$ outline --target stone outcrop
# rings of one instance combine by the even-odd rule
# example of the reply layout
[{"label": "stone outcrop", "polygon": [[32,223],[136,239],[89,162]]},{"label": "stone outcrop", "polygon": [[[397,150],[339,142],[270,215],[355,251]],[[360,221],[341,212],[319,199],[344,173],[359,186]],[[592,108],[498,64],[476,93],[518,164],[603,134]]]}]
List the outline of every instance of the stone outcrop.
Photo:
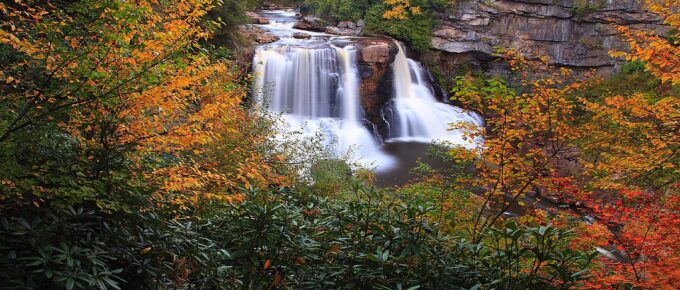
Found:
[{"label": "stone outcrop", "polygon": [[245,25],[239,28],[240,33],[245,39],[258,44],[265,44],[274,42],[279,40],[279,37],[265,30],[254,25]]},{"label": "stone outcrop", "polygon": [[324,20],[320,18],[313,16],[306,16],[301,18],[294,24],[293,28],[303,30],[322,32],[329,34],[341,36],[357,36],[363,34],[364,28],[364,21],[360,19],[357,23],[350,21],[342,21],[338,22],[336,26],[327,26]]},{"label": "stone outcrop", "polygon": [[325,31],[326,27],[325,23],[321,18],[312,16],[305,16],[294,24],[293,28],[297,29],[315,31],[321,32]]},{"label": "stone outcrop", "polygon": [[269,20],[265,18],[254,12],[246,12],[246,16],[250,19],[250,23],[253,24],[269,24]]},{"label": "stone outcrop", "polygon": [[325,33],[343,36],[354,36],[363,34],[364,26],[364,20],[359,20],[358,22],[346,21],[341,21],[335,26],[329,26],[325,28]]},{"label": "stone outcrop", "polygon": [[295,32],[294,34],[293,32],[293,37],[297,39],[310,39],[311,37],[311,35],[307,33],[299,32]]},{"label": "stone outcrop", "polygon": [[625,47],[613,25],[625,25],[631,27],[649,29],[660,31],[664,30],[656,16],[643,10],[638,0],[461,0],[451,12],[440,14],[441,24],[435,29],[432,44],[433,48],[454,55],[444,57],[450,63],[484,62],[495,53],[495,47],[514,48],[530,57],[547,56],[554,65],[578,68],[603,68],[616,66],[617,61],[609,56],[609,51],[613,49],[621,49]]},{"label": "stone outcrop", "polygon": [[392,98],[392,72],[390,66],[398,52],[398,48],[392,39],[384,38],[357,38],[355,45],[357,48],[357,57],[360,76],[362,80],[360,88],[361,105],[366,115],[366,119],[372,123],[380,136],[386,136],[387,125],[381,115],[381,108]]},{"label": "stone outcrop", "polygon": [[342,36],[351,36],[356,35],[355,30],[355,29],[346,28],[342,28],[334,26],[329,26],[325,28],[324,32],[330,34]]}]

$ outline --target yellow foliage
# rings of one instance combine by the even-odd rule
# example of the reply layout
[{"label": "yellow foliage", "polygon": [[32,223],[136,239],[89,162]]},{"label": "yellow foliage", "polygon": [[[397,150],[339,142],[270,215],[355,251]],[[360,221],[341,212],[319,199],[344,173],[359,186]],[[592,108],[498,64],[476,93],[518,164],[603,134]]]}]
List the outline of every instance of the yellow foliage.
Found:
[{"label": "yellow foliage", "polygon": [[[38,90],[19,96],[4,96],[0,98],[21,98],[28,103],[50,103],[48,110],[37,106],[27,113],[27,120],[49,122],[49,116],[53,110],[69,110],[70,119],[58,125],[78,139],[79,143],[93,150],[122,150],[129,159],[137,163],[138,174],[157,186],[157,199],[185,205],[194,205],[206,200],[232,200],[240,198],[232,194],[239,185],[267,186],[269,182],[282,182],[256,148],[268,138],[254,132],[257,119],[240,107],[245,90],[233,84],[236,78],[227,62],[212,60],[204,53],[193,53],[189,50],[210,34],[198,23],[211,7],[212,0],[183,0],[167,2],[140,0],[111,5],[95,2],[88,9],[101,12],[99,16],[104,22],[85,23],[80,29],[91,34],[70,34],[61,32],[73,24],[68,16],[52,12],[17,1],[12,8],[2,5],[0,9],[8,21],[0,31],[0,41],[32,58],[21,64],[26,66],[43,62],[48,75],[78,90],[72,91],[43,92]],[[61,50],[48,39],[34,36],[44,34],[61,34],[70,51]],[[22,77],[2,72],[3,82],[17,82]],[[115,18],[121,13],[137,13],[136,18],[122,20]],[[149,163],[149,159],[162,158],[167,160]],[[5,135],[18,127],[0,133]],[[92,162],[101,162],[97,158],[92,157]],[[18,119],[17,125],[26,120]]]},{"label": "yellow foliage", "polygon": [[404,20],[408,18],[409,13],[413,15],[417,15],[422,13],[421,7],[416,6],[411,6],[410,0],[384,0],[384,3],[390,6],[390,9],[383,14],[383,18],[387,19],[391,19]]}]

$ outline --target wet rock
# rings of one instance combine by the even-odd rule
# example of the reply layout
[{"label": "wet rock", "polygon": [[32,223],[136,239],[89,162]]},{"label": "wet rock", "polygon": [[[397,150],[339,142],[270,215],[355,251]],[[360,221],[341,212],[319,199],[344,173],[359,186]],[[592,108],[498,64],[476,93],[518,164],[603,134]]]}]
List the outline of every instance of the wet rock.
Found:
[{"label": "wet rock", "polygon": [[250,23],[255,24],[269,24],[269,20],[265,18],[254,12],[246,12],[246,16],[250,19]]},{"label": "wet rock", "polygon": [[355,29],[357,28],[357,26],[354,22],[350,21],[340,21],[337,25],[338,28],[342,28]]},{"label": "wet rock", "polygon": [[275,42],[279,40],[279,37],[268,32],[267,32],[260,35],[256,38],[256,42],[257,42],[261,44],[265,44]]},{"label": "wet rock", "polygon": [[263,29],[253,25],[247,25],[240,28],[240,34],[244,36],[244,38],[258,44],[265,44],[274,42],[279,40],[279,37]]},{"label": "wet rock", "polygon": [[326,28],[325,24],[323,20],[317,17],[311,16],[305,16],[294,24],[293,28],[297,29],[315,31],[323,32]]},{"label": "wet rock", "polygon": [[333,26],[329,26],[325,28],[325,33],[337,35],[342,36],[352,36],[357,34],[355,30],[354,29],[346,28],[342,28]]},{"label": "wet rock", "polygon": [[391,43],[378,43],[374,44],[370,44],[366,46],[361,49],[359,55],[360,55],[359,60],[368,63],[375,63],[384,64],[390,62],[390,51]]},{"label": "wet rock", "polygon": [[311,35],[307,33],[299,32],[295,32],[294,34],[293,32],[293,37],[297,39],[310,39],[311,37]]},{"label": "wet rock", "polygon": [[362,79],[360,88],[361,104],[363,111],[364,109],[366,119],[375,124],[375,128],[379,133],[380,136],[385,136],[388,129],[388,125],[382,115],[381,109],[388,103],[392,96],[392,73],[390,66],[394,59],[398,51],[396,44],[392,39],[382,38],[361,38],[356,40],[357,56],[360,76]]}]

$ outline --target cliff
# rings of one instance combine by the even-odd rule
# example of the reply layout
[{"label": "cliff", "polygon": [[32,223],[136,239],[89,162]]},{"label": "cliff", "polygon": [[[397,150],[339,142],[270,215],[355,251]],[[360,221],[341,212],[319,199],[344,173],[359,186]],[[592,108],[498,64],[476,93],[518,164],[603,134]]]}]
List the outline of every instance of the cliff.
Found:
[{"label": "cliff", "polygon": [[617,60],[611,58],[608,53],[613,49],[621,49],[625,47],[619,38],[614,26],[619,25],[660,31],[664,30],[656,16],[643,10],[638,0],[460,0],[451,11],[439,14],[440,23],[435,30],[431,45],[434,49],[445,53],[445,63],[469,63],[483,67],[494,53],[496,47],[511,48],[516,49],[530,57],[547,56],[553,65],[577,68],[611,68],[617,66]]}]

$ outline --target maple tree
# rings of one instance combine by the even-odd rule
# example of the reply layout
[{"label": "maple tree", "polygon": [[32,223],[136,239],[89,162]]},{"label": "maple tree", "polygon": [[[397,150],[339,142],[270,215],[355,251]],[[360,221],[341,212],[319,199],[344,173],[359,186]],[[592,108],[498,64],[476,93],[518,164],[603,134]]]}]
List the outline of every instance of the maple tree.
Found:
[{"label": "maple tree", "polygon": [[[567,78],[570,72],[563,70],[554,74],[552,78],[527,82],[528,92],[518,93],[506,85],[503,81],[496,79],[480,81],[463,77],[458,78],[453,98],[479,110],[483,115],[488,116],[484,128],[477,128],[464,124],[456,124],[457,127],[466,131],[468,142],[478,143],[475,150],[480,158],[468,155],[463,157],[476,159],[477,177],[470,185],[485,188],[484,203],[478,214],[473,230],[473,239],[479,239],[482,232],[499,221],[503,214],[539,186],[540,177],[557,171],[556,165],[561,157],[572,150],[572,142],[581,135],[572,129],[570,123],[575,103],[567,98],[567,94],[577,88],[578,84],[564,85],[561,80]],[[525,60],[511,56],[510,63],[517,71],[527,64]],[[451,152],[460,155],[459,150]]]},{"label": "maple tree", "polygon": [[645,0],[644,3],[649,11],[658,15],[666,26],[668,34],[661,33],[654,31],[635,29],[623,26],[618,26],[617,28],[628,42],[630,50],[625,52],[619,51],[613,53],[614,56],[624,57],[628,60],[639,60],[644,61],[646,68],[661,80],[665,82],[670,82],[674,84],[680,84],[680,38],[678,38],[677,32],[680,27],[680,17],[678,13],[680,5],[677,1],[671,0]]},{"label": "maple tree", "polygon": [[[607,289],[630,286],[653,289],[676,289],[678,268],[678,235],[680,211],[678,207],[678,190],[680,158],[678,151],[680,147],[679,124],[680,99],[666,91],[649,92],[639,91],[626,94],[607,94],[595,97],[584,97],[582,93],[598,80],[563,83],[569,72],[563,71],[550,77],[521,83],[523,93],[518,93],[499,80],[479,80],[469,77],[458,78],[453,97],[487,116],[485,128],[477,129],[462,125],[456,125],[468,130],[468,139],[473,142],[484,140],[478,147],[476,160],[479,176],[471,185],[484,188],[485,207],[481,207],[472,236],[481,239],[480,233],[495,223],[516,203],[523,205],[528,193],[569,205],[577,215],[592,215],[595,225],[580,228],[585,238],[580,239],[579,247],[602,247],[620,255],[609,253],[600,259],[594,269],[595,278],[583,287]],[[631,61],[642,61],[649,72],[661,81],[676,84],[680,76],[677,69],[679,55],[676,35],[662,36],[652,32],[620,27],[620,31],[630,44],[630,51],[612,53]],[[521,72],[520,79],[545,74],[534,61],[528,61],[512,50],[503,53],[514,71]],[[677,1],[646,1],[650,11],[658,14],[672,28],[678,28]]]},{"label": "maple tree", "polygon": [[[151,1],[117,2],[84,1],[76,7],[61,9],[48,2],[42,5],[20,1],[0,5],[0,9],[8,20],[0,32],[2,43],[11,47],[22,56],[16,63],[0,72],[7,89],[1,100],[8,107],[3,112],[9,121],[0,125],[0,141],[5,143],[16,135],[50,122],[75,139],[94,168],[88,174],[105,181],[105,192],[114,191],[114,167],[126,159],[134,163],[130,173],[154,182],[159,189],[155,195],[160,199],[181,204],[185,202],[194,203],[202,199],[231,198],[229,191],[241,183],[280,182],[255,148],[266,141],[266,136],[254,135],[256,117],[240,106],[245,90],[234,85],[235,77],[226,61],[212,59],[200,49],[199,42],[210,35],[199,23],[213,1],[182,1],[171,3]],[[220,170],[225,163],[230,163],[234,170]],[[38,70],[40,77],[29,74],[30,70]],[[16,181],[5,180],[17,189]],[[233,146],[225,151],[224,146]]]}]

